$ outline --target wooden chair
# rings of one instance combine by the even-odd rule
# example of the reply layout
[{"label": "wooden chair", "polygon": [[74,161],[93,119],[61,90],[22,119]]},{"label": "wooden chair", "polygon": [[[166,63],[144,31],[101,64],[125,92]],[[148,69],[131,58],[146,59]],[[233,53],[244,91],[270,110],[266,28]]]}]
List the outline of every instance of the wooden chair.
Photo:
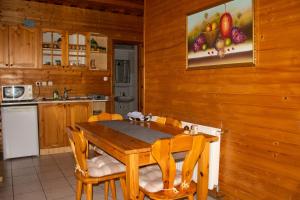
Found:
[{"label": "wooden chair", "polygon": [[93,193],[92,188],[93,184],[98,184],[101,182],[105,182],[105,199],[108,200],[108,195],[109,185],[110,183],[112,194],[112,199],[116,199],[115,179],[120,179],[121,186],[123,191],[124,199],[126,199],[127,195],[125,177],[125,166],[116,160],[111,157],[107,155],[95,157],[95,158],[88,160],[86,155],[88,145],[87,141],[84,137],[83,133],[76,130],[71,127],[68,127],[67,130],[71,147],[73,152],[76,164],[75,172],[75,176],[77,181],[76,186],[76,200],[80,200],[82,192],[82,186],[84,185],[86,188],[86,200],[93,200]]},{"label": "wooden chair", "polygon": [[123,119],[122,115],[118,114],[112,114],[104,112],[103,112],[98,115],[94,115],[90,117],[89,116],[88,122],[100,121],[111,120],[123,120]]},{"label": "wooden chair", "polygon": [[182,124],[181,121],[175,119],[170,117],[157,117],[155,121],[156,122],[160,124],[168,125],[180,128],[182,128]]},{"label": "wooden chair", "polygon": [[[151,151],[153,158],[159,163],[156,165],[148,166],[140,169],[140,177],[139,181],[140,187],[140,199],[144,199],[144,195],[148,196],[152,199],[178,199],[188,197],[189,200],[193,200],[193,196],[197,189],[196,184],[192,179],[194,168],[205,146],[205,137],[202,135],[185,135],[181,134],[169,139],[161,139],[155,142],[152,146],[152,151]],[[181,171],[176,170],[175,162],[172,153],[186,152],[186,154]]]}]

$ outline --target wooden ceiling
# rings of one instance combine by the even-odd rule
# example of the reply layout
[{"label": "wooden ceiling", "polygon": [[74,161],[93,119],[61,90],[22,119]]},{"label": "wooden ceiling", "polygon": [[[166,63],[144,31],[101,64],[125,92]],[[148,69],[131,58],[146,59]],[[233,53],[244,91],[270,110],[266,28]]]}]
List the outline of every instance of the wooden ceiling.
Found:
[{"label": "wooden ceiling", "polygon": [[143,16],[144,8],[144,0],[25,0],[28,1],[32,1],[51,4],[68,6],[73,7],[102,11],[107,12],[118,13],[128,15]]}]

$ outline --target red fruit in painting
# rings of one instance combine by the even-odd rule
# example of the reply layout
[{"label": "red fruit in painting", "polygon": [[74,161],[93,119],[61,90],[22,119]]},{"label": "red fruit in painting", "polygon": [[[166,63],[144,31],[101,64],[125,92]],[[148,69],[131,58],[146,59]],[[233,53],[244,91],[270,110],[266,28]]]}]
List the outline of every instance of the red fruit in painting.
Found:
[{"label": "red fruit in painting", "polygon": [[230,37],[231,35],[231,31],[233,24],[233,22],[232,17],[230,13],[225,12],[221,17],[220,20],[220,31],[223,38]]}]

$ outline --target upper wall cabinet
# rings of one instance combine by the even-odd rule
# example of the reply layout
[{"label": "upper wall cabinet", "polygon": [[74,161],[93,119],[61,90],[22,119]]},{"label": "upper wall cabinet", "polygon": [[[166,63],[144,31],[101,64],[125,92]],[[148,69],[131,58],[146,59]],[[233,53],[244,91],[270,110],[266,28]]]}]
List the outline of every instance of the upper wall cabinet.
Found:
[{"label": "upper wall cabinet", "polygon": [[8,46],[8,30],[7,26],[2,25],[1,27],[0,25],[0,67],[8,67],[9,63]]},{"label": "upper wall cabinet", "polygon": [[65,61],[64,56],[64,45],[65,43],[64,38],[64,33],[59,31],[43,30],[42,35],[42,60],[43,66],[59,66],[57,67],[64,65]]},{"label": "upper wall cabinet", "polygon": [[68,34],[68,62],[69,66],[78,67],[83,67],[88,66],[87,59],[88,61],[88,56],[87,52],[88,48],[88,34],[78,33],[72,33]]},{"label": "upper wall cabinet", "polygon": [[33,68],[37,67],[38,59],[38,49],[39,33],[37,29],[28,28],[21,26],[1,26],[0,31],[0,67],[4,67],[27,68]]},{"label": "upper wall cabinet", "polygon": [[107,70],[107,44],[108,38],[99,34],[95,33],[91,33],[90,38],[90,63],[89,63],[91,71],[92,70]]}]

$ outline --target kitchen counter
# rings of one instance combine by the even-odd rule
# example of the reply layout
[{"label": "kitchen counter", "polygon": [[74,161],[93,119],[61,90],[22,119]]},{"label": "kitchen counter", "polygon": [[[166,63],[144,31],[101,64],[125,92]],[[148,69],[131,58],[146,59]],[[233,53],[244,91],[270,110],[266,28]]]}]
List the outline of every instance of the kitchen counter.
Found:
[{"label": "kitchen counter", "polygon": [[70,103],[87,102],[106,102],[110,100],[106,99],[102,99],[100,100],[94,99],[79,99],[61,100],[53,100],[48,99],[44,100],[40,100],[24,102],[10,102],[0,103],[1,106],[5,106],[22,105],[26,105],[41,104],[58,103]]}]

